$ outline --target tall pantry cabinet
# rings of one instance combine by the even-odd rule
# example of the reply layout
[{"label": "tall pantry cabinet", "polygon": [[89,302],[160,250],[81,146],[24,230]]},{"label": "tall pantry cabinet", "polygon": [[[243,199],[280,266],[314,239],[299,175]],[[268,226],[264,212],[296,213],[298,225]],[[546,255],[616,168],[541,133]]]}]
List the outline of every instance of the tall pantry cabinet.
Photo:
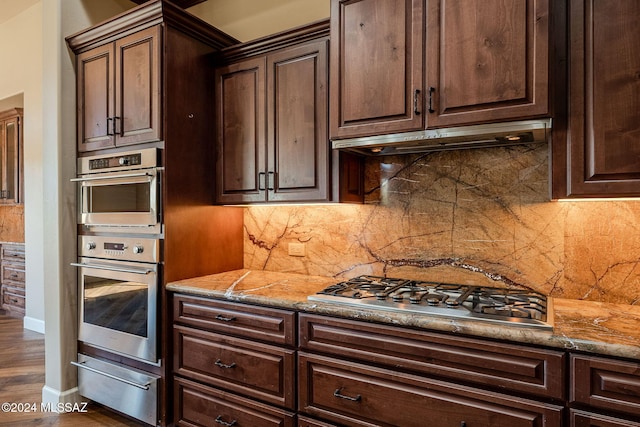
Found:
[{"label": "tall pantry cabinet", "polygon": [[[168,377],[172,343],[167,331],[167,311],[164,285],[168,282],[242,267],[242,210],[214,206],[211,184],[214,178],[212,136],[215,130],[213,119],[213,69],[216,51],[239,42],[168,1],[158,0],[148,2],[67,38],[67,43],[76,55],[77,93],[77,144],[78,158],[97,154],[109,156],[125,151],[155,148],[159,154],[159,207],[162,232],[158,235],[160,251],[159,257],[157,325],[160,359],[157,364],[151,364],[99,348],[83,342],[78,342],[78,352],[100,360],[143,371],[160,378],[158,395],[157,425],[170,424]],[[87,233],[79,227],[78,234]],[[122,234],[131,232],[123,229]]]}]

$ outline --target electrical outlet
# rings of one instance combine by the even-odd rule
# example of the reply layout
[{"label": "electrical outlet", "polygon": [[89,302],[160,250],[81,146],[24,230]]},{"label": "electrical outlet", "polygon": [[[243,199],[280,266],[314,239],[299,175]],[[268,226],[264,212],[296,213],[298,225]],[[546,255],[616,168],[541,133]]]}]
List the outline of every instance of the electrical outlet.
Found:
[{"label": "electrical outlet", "polygon": [[303,257],[306,256],[306,244],[304,243],[289,243],[288,246],[288,255],[291,256]]}]

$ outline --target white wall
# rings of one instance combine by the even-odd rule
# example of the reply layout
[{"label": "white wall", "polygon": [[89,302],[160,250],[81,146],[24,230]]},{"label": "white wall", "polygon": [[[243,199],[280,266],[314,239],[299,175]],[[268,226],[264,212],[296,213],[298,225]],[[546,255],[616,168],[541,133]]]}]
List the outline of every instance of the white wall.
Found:
[{"label": "white wall", "polygon": [[42,139],[43,135],[42,80],[43,67],[42,62],[42,3],[37,3],[22,13],[0,25],[0,49],[3,53],[2,64],[0,68],[0,99],[22,93],[24,109],[24,151],[25,201],[26,286],[26,308],[25,327],[44,332],[44,298],[43,253],[41,246],[43,232],[42,221]]}]

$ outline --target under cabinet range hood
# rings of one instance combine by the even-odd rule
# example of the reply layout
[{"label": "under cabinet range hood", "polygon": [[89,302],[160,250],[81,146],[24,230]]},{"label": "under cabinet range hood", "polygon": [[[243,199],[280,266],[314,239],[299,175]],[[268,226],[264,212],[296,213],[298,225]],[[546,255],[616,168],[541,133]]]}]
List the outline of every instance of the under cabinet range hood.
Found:
[{"label": "under cabinet range hood", "polygon": [[332,140],[332,148],[359,153],[370,156],[393,155],[486,147],[495,147],[535,143],[547,142],[551,128],[551,118],[545,119],[507,122],[445,128],[393,134],[337,140]]}]

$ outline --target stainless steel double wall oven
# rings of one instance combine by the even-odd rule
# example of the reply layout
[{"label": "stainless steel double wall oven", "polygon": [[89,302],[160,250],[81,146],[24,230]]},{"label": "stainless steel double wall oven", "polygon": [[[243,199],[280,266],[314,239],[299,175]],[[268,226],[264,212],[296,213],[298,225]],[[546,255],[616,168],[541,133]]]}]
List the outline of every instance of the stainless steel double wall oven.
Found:
[{"label": "stainless steel double wall oven", "polygon": [[94,348],[149,365],[149,372],[81,353],[78,358],[80,394],[151,424],[157,424],[157,375],[152,374],[154,366],[159,366],[158,314],[161,277],[163,231],[162,216],[162,170],[159,151],[156,147],[138,150],[78,158],[78,176],[74,179],[78,184],[78,261],[72,265],[78,267],[79,301],[79,341]]}]

